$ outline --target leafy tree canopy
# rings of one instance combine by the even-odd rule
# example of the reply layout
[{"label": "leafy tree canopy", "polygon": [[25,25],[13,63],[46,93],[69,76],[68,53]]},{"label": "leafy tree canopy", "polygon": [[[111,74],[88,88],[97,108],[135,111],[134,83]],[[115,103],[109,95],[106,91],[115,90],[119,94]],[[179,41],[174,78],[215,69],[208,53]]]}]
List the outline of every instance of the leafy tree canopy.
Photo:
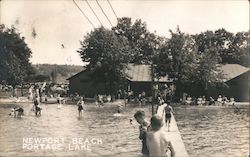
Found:
[{"label": "leafy tree canopy", "polygon": [[118,36],[112,31],[102,27],[97,29],[96,29],[90,33],[85,37],[85,40],[80,42],[82,46],[79,51],[81,57],[84,62],[88,62],[90,63],[86,66],[86,70],[91,72],[94,81],[99,82],[105,82],[105,85],[109,86],[109,90],[106,91],[112,92],[111,90],[126,76],[124,69],[127,67],[127,63],[131,60],[131,49],[127,39],[122,36]]},{"label": "leafy tree canopy", "polygon": [[117,19],[119,20],[116,26],[112,28],[116,35],[124,37],[128,40],[132,50],[131,56],[131,60],[130,62],[139,64],[142,63],[147,63],[145,64],[151,63],[155,54],[156,49],[160,46],[161,37],[159,37],[153,33],[152,33],[147,30],[147,26],[145,22],[143,22],[139,19],[137,19],[133,24],[131,18],[125,17]]},{"label": "leafy tree canopy", "polygon": [[29,76],[33,71],[33,70],[29,61],[32,52],[25,42],[25,38],[21,36],[19,32],[18,34],[15,27],[7,28],[3,25],[0,25],[0,80],[5,82],[14,86],[18,84],[21,84],[25,77]]}]

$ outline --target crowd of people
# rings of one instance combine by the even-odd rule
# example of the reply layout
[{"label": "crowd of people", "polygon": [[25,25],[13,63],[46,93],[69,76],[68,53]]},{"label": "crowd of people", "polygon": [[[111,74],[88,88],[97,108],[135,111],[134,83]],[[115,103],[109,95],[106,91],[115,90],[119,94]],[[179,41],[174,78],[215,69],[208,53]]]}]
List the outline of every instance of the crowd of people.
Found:
[{"label": "crowd of people", "polygon": [[220,94],[216,100],[212,97],[210,96],[208,100],[207,100],[205,96],[200,96],[196,99],[197,98],[192,98],[189,94],[184,101],[184,104],[187,105],[196,105],[201,106],[210,105],[208,106],[213,105],[219,105],[217,106],[226,105],[234,105],[235,103],[235,101],[233,97],[232,97],[229,99],[225,96],[222,97]]}]

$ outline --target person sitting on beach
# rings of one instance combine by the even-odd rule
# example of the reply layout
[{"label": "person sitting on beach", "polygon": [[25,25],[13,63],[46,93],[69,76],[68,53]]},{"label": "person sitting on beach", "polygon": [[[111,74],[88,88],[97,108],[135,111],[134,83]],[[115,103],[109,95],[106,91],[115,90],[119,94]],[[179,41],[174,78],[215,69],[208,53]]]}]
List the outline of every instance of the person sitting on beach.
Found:
[{"label": "person sitting on beach", "polygon": [[215,101],[212,96],[211,98],[210,96],[209,101],[209,105],[214,105],[215,103]]},{"label": "person sitting on beach", "polygon": [[192,99],[190,95],[189,95],[186,100],[185,103],[185,104],[190,105],[192,103]]},{"label": "person sitting on beach", "polygon": [[206,97],[204,96],[202,96],[202,102],[201,100],[202,105],[206,105]]},{"label": "person sitting on beach", "polygon": [[229,101],[225,95],[222,100],[222,103],[223,105],[227,105]]},{"label": "person sitting on beach", "polygon": [[231,105],[234,105],[235,103],[235,101],[233,97],[231,97],[229,101],[230,106]]},{"label": "person sitting on beach", "polygon": [[104,106],[103,95],[98,94],[97,99],[98,97],[98,106],[101,107],[99,106]]},{"label": "person sitting on beach", "polygon": [[220,94],[218,98],[217,99],[218,104],[219,102],[219,105],[222,105],[222,98]]},{"label": "person sitting on beach", "polygon": [[171,157],[175,157],[175,152],[172,143],[166,137],[166,131],[165,133],[163,129],[161,129],[163,125],[163,120],[160,116],[156,115],[155,115],[151,118],[150,131],[147,132],[147,147],[149,151],[149,157],[166,157],[170,155]]},{"label": "person sitting on beach", "polygon": [[202,105],[202,97],[200,95],[197,99],[197,105]]},{"label": "person sitting on beach", "polygon": [[142,95],[140,94],[139,93],[138,98],[139,107],[141,107],[142,103]]},{"label": "person sitting on beach", "polygon": [[146,134],[148,130],[149,126],[149,122],[145,120],[145,112],[143,111],[137,111],[134,115],[134,117],[139,124],[140,124],[139,129],[139,138],[142,142],[142,148],[141,152],[144,157],[148,157],[149,153],[146,143]]},{"label": "person sitting on beach", "polygon": [[20,117],[24,115],[24,109],[21,107],[15,107],[11,109],[11,113],[8,115],[12,115],[12,113],[14,113],[14,117],[18,117],[22,118]]},{"label": "person sitting on beach", "polygon": [[171,119],[172,115],[174,112],[172,107],[166,103],[166,105],[164,109],[165,111],[165,122],[168,129],[168,131],[170,131],[170,127]]},{"label": "person sitting on beach", "polygon": [[80,118],[82,115],[84,102],[83,97],[80,97],[80,99],[77,103],[79,115]]}]

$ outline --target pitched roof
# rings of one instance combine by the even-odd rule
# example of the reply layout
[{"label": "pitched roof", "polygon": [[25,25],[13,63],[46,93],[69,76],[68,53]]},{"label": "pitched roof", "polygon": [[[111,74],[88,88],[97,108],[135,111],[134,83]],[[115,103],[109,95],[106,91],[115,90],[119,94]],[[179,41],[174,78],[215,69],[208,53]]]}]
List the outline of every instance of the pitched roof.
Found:
[{"label": "pitched roof", "polygon": [[71,80],[71,79],[76,77],[80,75],[85,72],[87,71],[85,70],[83,70],[79,72],[72,76],[71,76],[65,80]]},{"label": "pitched roof", "polygon": [[[151,70],[151,65],[139,64],[141,65],[133,64],[128,64],[128,70],[127,68],[126,72],[128,76],[128,80],[135,82],[150,82],[152,81]],[[159,80],[155,79],[155,81],[164,82],[169,82],[173,81],[167,78],[169,77],[161,77]]]},{"label": "pitched roof", "polygon": [[[133,64],[128,64],[128,70],[127,68],[125,72],[128,76],[127,80],[134,82],[151,82],[151,65],[139,64],[141,65]],[[164,82],[172,82],[172,80],[167,77],[162,77],[158,80],[159,79],[155,79],[155,81]],[[84,73],[86,71],[84,70],[66,79],[69,80],[78,76]]]},{"label": "pitched roof", "polygon": [[[132,64],[128,64],[128,68],[126,71],[126,72],[128,76],[128,80],[135,82],[151,82],[152,78],[151,77],[151,65],[139,64],[141,65]],[[243,74],[249,71],[250,69],[250,68],[245,67],[238,64],[225,64],[221,66],[222,73],[224,76],[224,77],[223,81],[226,82]],[[172,82],[172,80],[170,78],[166,77],[162,77],[158,80],[155,79],[155,81],[164,82]],[[69,80],[85,72],[85,70],[82,71],[68,78],[67,80]]]},{"label": "pitched roof", "polygon": [[246,67],[242,66],[238,64],[225,64],[221,66],[222,73],[224,76],[224,80],[222,81],[226,82],[243,74],[249,71],[250,69]]}]

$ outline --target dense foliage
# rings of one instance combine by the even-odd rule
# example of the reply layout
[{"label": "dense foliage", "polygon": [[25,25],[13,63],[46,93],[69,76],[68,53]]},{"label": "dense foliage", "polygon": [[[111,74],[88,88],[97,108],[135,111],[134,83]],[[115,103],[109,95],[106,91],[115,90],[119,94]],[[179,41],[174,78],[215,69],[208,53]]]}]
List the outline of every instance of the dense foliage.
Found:
[{"label": "dense foliage", "polygon": [[24,81],[26,77],[33,73],[33,69],[29,61],[32,52],[25,42],[25,38],[21,37],[20,33],[17,33],[16,28],[12,27],[13,28],[7,28],[3,25],[0,25],[0,80],[12,85],[13,86],[17,86],[15,85],[20,84]]},{"label": "dense foliage", "polygon": [[96,29],[87,35],[83,41],[81,41],[81,46],[79,52],[83,61],[88,62],[87,69],[93,73],[92,78],[99,82],[109,82],[110,88],[126,77],[124,72],[126,68],[126,63],[145,64],[153,65],[154,69],[154,76],[158,77],[167,76],[173,78],[177,89],[177,93],[181,94],[187,85],[197,86],[202,88],[204,93],[208,86],[217,84],[221,82],[222,78],[220,67],[221,64],[234,63],[249,67],[249,48],[247,44],[250,33],[248,32],[241,32],[234,34],[229,32],[222,28],[214,31],[207,31],[192,35],[182,33],[178,26],[176,31],[170,30],[171,37],[168,39],[157,35],[148,31],[146,23],[140,20],[136,20],[133,24],[131,18],[124,17],[119,19],[117,25],[110,30],[102,28]]}]

